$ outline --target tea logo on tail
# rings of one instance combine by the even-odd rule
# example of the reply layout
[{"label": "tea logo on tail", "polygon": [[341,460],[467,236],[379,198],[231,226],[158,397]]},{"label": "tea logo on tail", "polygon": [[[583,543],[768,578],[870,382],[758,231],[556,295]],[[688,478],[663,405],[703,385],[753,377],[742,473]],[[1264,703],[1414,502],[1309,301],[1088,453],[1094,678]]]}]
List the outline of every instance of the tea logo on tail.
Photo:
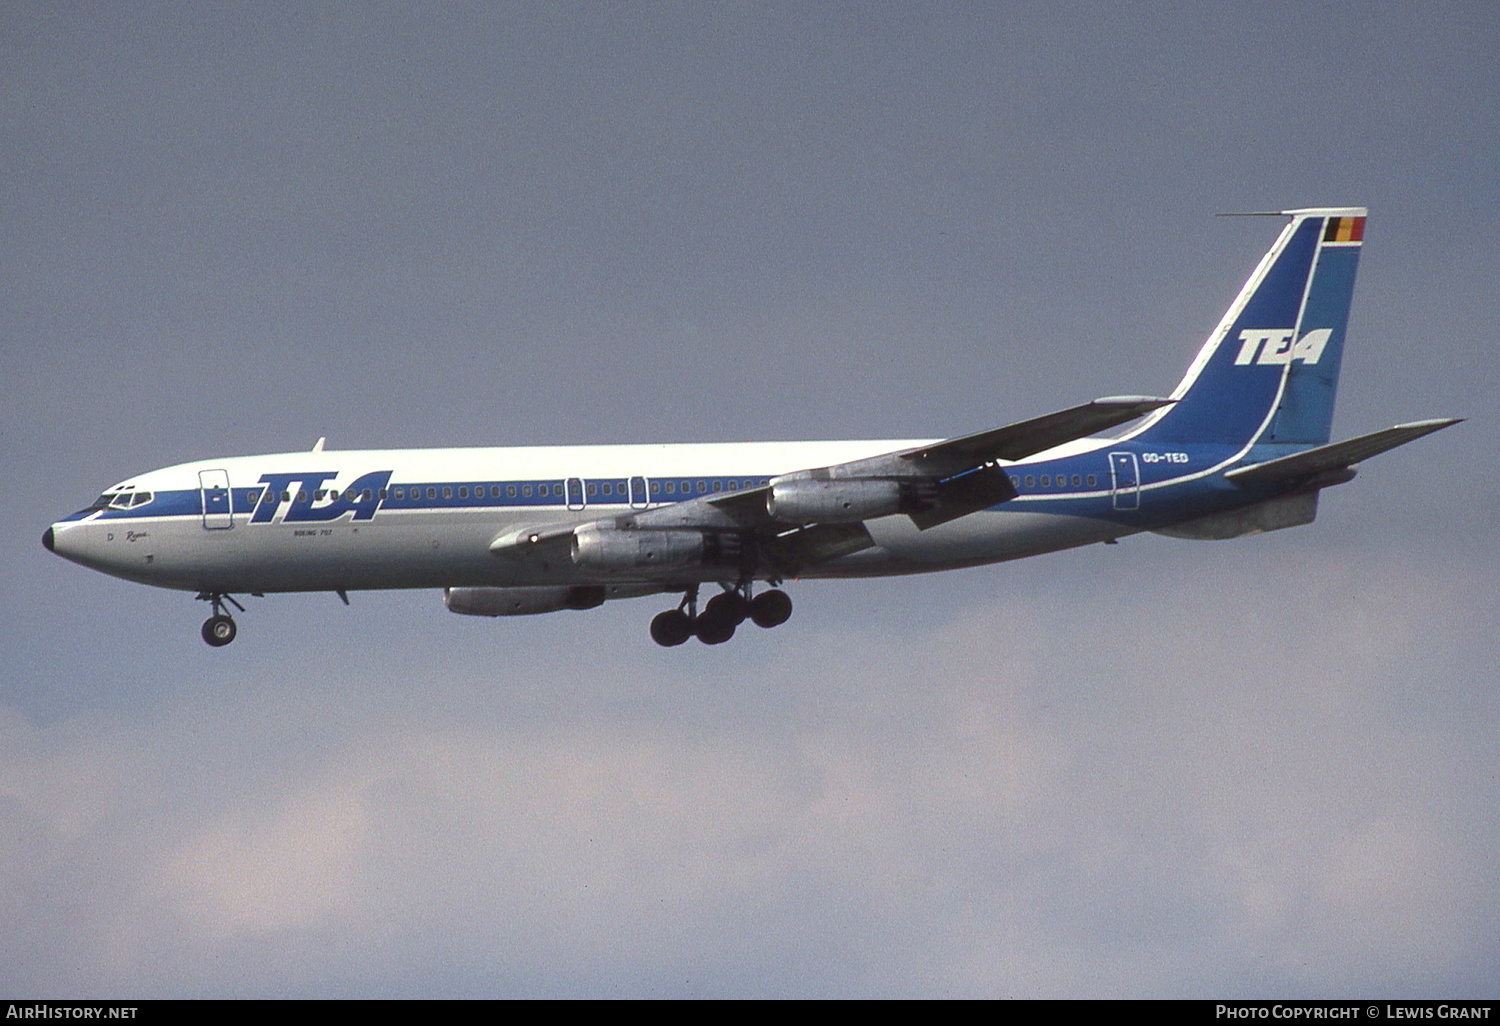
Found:
[{"label": "tea logo on tail", "polygon": [[[1330,328],[1320,328],[1308,332],[1294,343],[1294,332],[1289,329],[1246,329],[1240,332],[1241,345],[1234,364],[1240,366],[1256,363],[1263,365],[1288,364],[1296,360],[1311,365],[1317,363],[1332,334]],[[1257,350],[1260,357],[1256,361]]]}]

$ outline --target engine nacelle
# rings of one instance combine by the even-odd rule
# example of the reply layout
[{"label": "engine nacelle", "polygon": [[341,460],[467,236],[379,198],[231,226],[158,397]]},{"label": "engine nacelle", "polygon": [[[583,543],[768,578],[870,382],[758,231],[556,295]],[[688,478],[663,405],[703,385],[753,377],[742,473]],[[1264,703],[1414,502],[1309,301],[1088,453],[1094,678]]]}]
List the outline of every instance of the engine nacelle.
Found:
[{"label": "engine nacelle", "polygon": [[587,525],[574,530],[571,550],[572,560],[578,567],[598,571],[627,571],[657,569],[676,569],[699,565],[718,556],[721,548],[716,537],[701,531],[688,530],[618,529]]},{"label": "engine nacelle", "polygon": [[444,601],[450,611],[461,614],[492,617],[536,614],[569,609],[580,610],[593,608],[602,604],[607,597],[603,586],[576,585],[572,586],[474,587],[445,588]]},{"label": "engine nacelle", "polygon": [[906,506],[903,485],[899,480],[870,478],[864,479],[829,480],[796,479],[772,483],[766,499],[766,510],[773,519],[790,524],[819,523],[852,523],[904,511]]}]

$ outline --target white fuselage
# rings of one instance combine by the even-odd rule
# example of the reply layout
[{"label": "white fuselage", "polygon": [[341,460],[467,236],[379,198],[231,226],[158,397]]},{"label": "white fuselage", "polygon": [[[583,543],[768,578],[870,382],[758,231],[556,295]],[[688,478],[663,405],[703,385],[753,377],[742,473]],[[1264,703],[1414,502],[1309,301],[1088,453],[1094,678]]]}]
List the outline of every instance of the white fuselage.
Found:
[{"label": "white fuselage", "polygon": [[[97,570],[141,583],[204,592],[254,592],[615,583],[631,579],[672,584],[716,578],[713,570],[658,575],[585,572],[566,560],[529,561],[500,558],[490,552],[491,540],[521,529],[580,524],[709,495],[760,486],[773,477],[800,469],[833,465],[925,444],[923,440],[727,443],[304,452],[210,460],[156,470],[122,482],[105,494],[152,494],[132,506],[82,512],[52,526],[55,552]],[[832,577],[915,573],[1005,560],[1121,536],[1138,529],[1105,519],[1045,512],[1056,500],[1096,500],[1108,507],[1110,493],[1105,456],[1098,454],[1099,472],[1088,485],[1029,496],[922,532],[905,516],[878,517],[867,525],[875,546],[810,569],[805,576]],[[1110,443],[1098,439],[1072,443],[1028,461],[1076,461]]]}]

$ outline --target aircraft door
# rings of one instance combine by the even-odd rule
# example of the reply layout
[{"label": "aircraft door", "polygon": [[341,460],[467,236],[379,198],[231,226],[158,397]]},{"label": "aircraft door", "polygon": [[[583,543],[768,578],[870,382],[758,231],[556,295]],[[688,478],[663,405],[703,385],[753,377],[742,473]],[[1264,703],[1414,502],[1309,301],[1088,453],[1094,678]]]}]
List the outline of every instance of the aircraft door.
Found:
[{"label": "aircraft door", "polygon": [[204,529],[227,529],[233,527],[228,473],[223,470],[207,470],[199,472],[201,505]]},{"label": "aircraft door", "polygon": [[1136,454],[1129,452],[1114,452],[1109,455],[1112,484],[1113,508],[1117,510],[1135,510],[1139,508],[1140,500],[1140,483],[1137,459]]},{"label": "aircraft door", "polygon": [[638,476],[629,478],[629,505],[635,509],[645,509],[649,502],[648,483],[644,477]]},{"label": "aircraft door", "polygon": [[567,508],[574,511],[582,510],[585,505],[585,496],[584,483],[580,478],[570,477],[565,480],[565,493]]}]

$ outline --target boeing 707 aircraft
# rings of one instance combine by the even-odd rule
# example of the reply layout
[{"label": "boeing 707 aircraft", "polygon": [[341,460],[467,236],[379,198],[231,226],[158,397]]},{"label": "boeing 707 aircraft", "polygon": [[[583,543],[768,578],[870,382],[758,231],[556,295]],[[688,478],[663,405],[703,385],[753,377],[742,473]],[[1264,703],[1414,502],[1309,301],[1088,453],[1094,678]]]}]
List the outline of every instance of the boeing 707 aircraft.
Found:
[{"label": "boeing 707 aircraft", "polygon": [[442,588],[448,610],[470,615],[505,616],[591,608],[610,600],[672,592],[682,599],[651,621],[650,636],[662,646],[725,643],[747,619],[766,629],[791,617],[785,580],[910,574],[989,564],[1152,531],[1181,538],[1222,539],[1311,523],[1321,490],[1353,479],[1357,462],[1458,422],[1450,418],[1407,423],[1330,445],[1335,392],[1367,210],[1353,207],[1284,210],[1287,223],[1169,397],[1112,396],[1018,423],[947,439],[331,451],[321,441],[308,452],[206,459],[133,476],[107,489],[93,505],[53,524],[42,536],[46,548],[74,562],[129,581],[195,592],[213,608],[201,634],[214,647],[235,639],[236,594],[318,591],[395,588]]}]

